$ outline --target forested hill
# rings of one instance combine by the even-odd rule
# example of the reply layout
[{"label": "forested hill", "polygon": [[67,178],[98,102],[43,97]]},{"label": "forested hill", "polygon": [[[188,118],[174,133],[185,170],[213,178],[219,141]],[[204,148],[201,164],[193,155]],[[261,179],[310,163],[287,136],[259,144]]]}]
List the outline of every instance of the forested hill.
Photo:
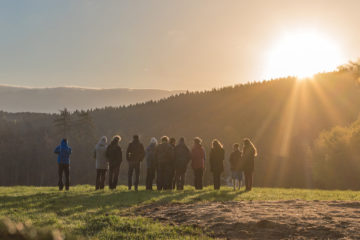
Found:
[{"label": "forested hill", "polygon": [[[72,161],[72,184],[94,183],[95,165],[92,155],[92,149],[98,138],[103,135],[110,137],[115,134],[120,134],[123,138],[122,143],[124,148],[136,132],[147,145],[150,138],[165,135],[177,137],[184,136],[189,141],[195,136],[201,136],[208,151],[211,139],[216,138],[223,142],[228,157],[233,142],[239,142],[245,137],[252,138],[260,152],[256,162],[255,185],[260,186],[314,187],[312,166],[310,158],[313,143],[320,133],[337,125],[346,125],[355,120],[360,112],[360,89],[358,79],[360,72],[346,69],[336,72],[320,74],[311,80],[299,81],[293,78],[280,79],[264,82],[247,84],[204,92],[185,93],[163,100],[134,105],[126,107],[98,109],[88,113],[85,117],[78,113],[71,115],[74,123],[68,138],[74,150]],[[0,176],[1,185],[19,184],[56,185],[56,163],[53,149],[60,139],[61,135],[53,123],[54,115],[26,114],[12,114],[2,113],[0,125],[1,137],[0,144],[0,160],[2,166]],[[121,181],[125,184],[127,163],[123,162],[121,169]],[[211,176],[207,167],[204,180],[211,184]],[[187,173],[187,181],[191,184],[192,172]],[[228,167],[224,176],[228,175]]]},{"label": "forested hill", "polygon": [[124,88],[120,89],[96,89],[73,87],[45,88],[31,88],[4,86],[0,85],[0,96],[1,110],[11,112],[33,112],[56,113],[59,109],[68,108],[69,110],[84,109],[93,109],[108,106],[119,106],[139,103],[151,100],[158,100],[176,94],[183,92],[184,91],[172,91],[152,89],[128,89]]}]

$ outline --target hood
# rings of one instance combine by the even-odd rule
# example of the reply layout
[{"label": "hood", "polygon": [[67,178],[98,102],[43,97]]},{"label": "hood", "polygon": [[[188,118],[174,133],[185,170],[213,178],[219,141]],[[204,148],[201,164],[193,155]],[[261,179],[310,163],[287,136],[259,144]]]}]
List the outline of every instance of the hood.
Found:
[{"label": "hood", "polygon": [[60,145],[62,146],[60,147],[66,147],[64,148],[68,147],[68,143],[66,139],[64,139],[62,140]]},{"label": "hood", "polygon": [[107,144],[107,140],[106,136],[105,136],[101,137],[101,138],[98,143],[97,146],[105,146]]}]

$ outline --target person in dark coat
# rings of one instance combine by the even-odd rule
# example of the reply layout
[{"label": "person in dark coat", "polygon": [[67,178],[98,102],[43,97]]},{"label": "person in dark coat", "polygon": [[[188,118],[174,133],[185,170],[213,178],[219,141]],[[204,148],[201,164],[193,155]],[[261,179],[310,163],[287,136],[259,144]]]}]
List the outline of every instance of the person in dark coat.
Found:
[{"label": "person in dark coat", "polygon": [[109,188],[112,190],[116,189],[117,185],[120,168],[120,167],[122,160],[122,150],[119,144],[120,140],[121,142],[121,137],[119,136],[114,136],[113,139],[110,144],[107,148],[106,152],[106,156],[109,162]]},{"label": "person in dark coat", "polygon": [[54,153],[58,155],[58,160],[57,158],[58,166],[58,182],[59,190],[62,191],[64,186],[63,181],[63,174],[65,174],[65,188],[68,192],[70,184],[70,178],[69,174],[70,168],[70,156],[72,152],[72,150],[68,145],[67,139],[62,139],[62,140],[59,146],[58,145],[54,151]]},{"label": "person in dark coat", "polygon": [[194,173],[194,183],[195,189],[200,190],[203,188],[203,174],[205,167],[205,160],[206,156],[205,151],[201,144],[202,140],[198,137],[197,136],[194,140],[194,144],[192,149],[191,152],[191,161],[192,161],[191,165],[193,169]]},{"label": "person in dark coat", "polygon": [[107,146],[107,138],[103,136],[95,147],[94,153],[94,157],[96,161],[96,183],[95,190],[102,189],[104,190],[106,173],[108,169],[108,160],[106,156]]},{"label": "person in dark coat", "polygon": [[134,134],[133,139],[133,140],[128,146],[126,154],[126,158],[128,162],[129,166],[128,173],[128,189],[131,190],[132,186],[132,180],[134,170],[135,172],[135,182],[134,184],[136,192],[138,189],[139,180],[140,174],[140,164],[143,160],[145,155],[145,152],[143,144],[139,142],[139,136]]},{"label": "person in dark coat", "polygon": [[166,190],[168,185],[167,183],[167,179],[168,173],[167,173],[169,161],[171,161],[173,157],[173,151],[172,147],[169,143],[169,139],[166,135],[161,138],[161,143],[157,146],[155,156],[156,156],[157,166],[157,190]]},{"label": "person in dark coat", "polygon": [[236,142],[233,146],[233,151],[230,156],[229,160],[230,164],[230,168],[232,181],[234,192],[236,188],[236,181],[238,181],[238,189],[240,189],[242,180],[243,178],[243,170],[242,157],[242,153],[239,148],[241,146],[237,143]]},{"label": "person in dark coat", "polygon": [[168,172],[166,188],[167,190],[171,190],[175,189],[175,155],[176,139],[174,138],[170,138],[169,143],[172,148],[173,153],[172,156],[173,156],[169,161],[168,165],[168,169],[167,174]]},{"label": "person in dark coat", "polygon": [[146,182],[146,190],[153,190],[152,187],[155,176],[157,166],[156,155],[157,140],[156,138],[152,138],[149,145],[146,149],[146,155],[145,153],[147,171]]},{"label": "person in dark coat", "polygon": [[210,153],[210,169],[213,174],[214,188],[215,190],[219,190],[220,188],[221,183],[220,178],[221,178],[221,174],[224,170],[223,162],[225,157],[225,152],[222,145],[219,140],[215,139],[212,142],[212,147]]},{"label": "person in dark coat", "polygon": [[179,139],[179,143],[175,146],[175,178],[176,186],[177,190],[182,190],[184,189],[185,175],[187,167],[188,164],[191,158],[190,150],[188,148],[185,143],[185,141],[183,137]]},{"label": "person in dark coat", "polygon": [[243,158],[244,164],[243,168],[245,176],[245,179],[246,191],[250,191],[252,190],[253,180],[254,164],[254,160],[257,155],[257,151],[253,143],[248,139],[244,139],[243,144]]}]

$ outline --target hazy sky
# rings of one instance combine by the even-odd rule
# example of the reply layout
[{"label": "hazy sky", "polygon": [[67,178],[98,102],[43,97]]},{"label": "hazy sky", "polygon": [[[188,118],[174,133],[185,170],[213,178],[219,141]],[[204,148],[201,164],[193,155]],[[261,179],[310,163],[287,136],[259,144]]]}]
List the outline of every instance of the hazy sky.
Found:
[{"label": "hazy sky", "polygon": [[344,59],[357,59],[360,55],[360,0],[254,0],[248,1],[232,0],[188,0],[160,1],[150,0],[136,1],[60,0],[56,1],[0,0],[0,84],[21,85],[34,87],[73,86],[104,88],[122,87],[137,88],[182,89],[205,89],[264,79],[264,70],[269,64],[266,54],[276,45],[280,35],[296,30],[303,31],[314,30],[327,37],[338,46]]}]

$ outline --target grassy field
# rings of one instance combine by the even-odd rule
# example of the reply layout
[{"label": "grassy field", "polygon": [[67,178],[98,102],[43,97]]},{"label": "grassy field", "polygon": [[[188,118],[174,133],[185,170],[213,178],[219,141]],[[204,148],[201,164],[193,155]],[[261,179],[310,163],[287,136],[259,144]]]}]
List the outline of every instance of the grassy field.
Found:
[{"label": "grassy field", "polygon": [[171,239],[208,239],[201,229],[189,226],[173,226],[135,215],[133,209],[143,205],[155,203],[159,204],[168,203],[191,203],[203,201],[242,201],[294,200],[327,200],[360,201],[360,191],[332,191],[291,189],[257,188],[250,192],[238,191],[234,192],[230,187],[225,187],[219,191],[215,191],[208,187],[201,191],[196,191],[191,187],[186,187],[184,191],[148,192],[141,187],[139,192],[129,191],[124,185],[113,191],[107,190],[101,191],[94,191],[94,186],[83,185],[74,187],[68,192],[60,192],[54,187],[0,187],[0,216],[6,216],[15,221],[27,222],[31,221],[34,226],[57,228],[64,232],[87,237],[91,239]]}]

